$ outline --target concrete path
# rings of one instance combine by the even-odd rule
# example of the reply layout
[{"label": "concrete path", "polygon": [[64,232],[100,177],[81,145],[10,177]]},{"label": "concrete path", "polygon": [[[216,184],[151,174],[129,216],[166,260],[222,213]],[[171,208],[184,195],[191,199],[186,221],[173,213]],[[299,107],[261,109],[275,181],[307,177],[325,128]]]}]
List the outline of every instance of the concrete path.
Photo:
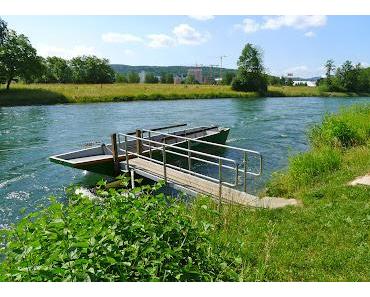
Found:
[{"label": "concrete path", "polygon": [[370,186],[370,173],[364,176],[358,177],[354,180],[349,183],[349,185],[353,186],[358,185],[363,185]]}]

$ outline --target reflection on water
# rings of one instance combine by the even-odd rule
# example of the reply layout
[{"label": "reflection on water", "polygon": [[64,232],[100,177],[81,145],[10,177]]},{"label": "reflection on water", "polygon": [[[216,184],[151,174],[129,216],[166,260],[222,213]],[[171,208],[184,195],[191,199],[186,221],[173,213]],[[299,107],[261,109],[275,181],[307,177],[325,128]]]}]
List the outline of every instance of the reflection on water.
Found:
[{"label": "reflection on water", "polygon": [[[348,106],[357,102],[370,102],[370,98],[267,98],[265,99],[221,99],[199,100],[181,100],[173,101],[109,103],[74,105],[41,106],[0,108],[0,226],[14,221],[20,216],[19,210],[25,206],[30,212],[38,205],[46,203],[49,196],[63,197],[64,189],[72,184],[94,184],[100,176],[50,163],[48,157],[52,155],[81,148],[85,143],[97,141],[109,142],[110,134],[118,131],[127,132],[142,127],[149,128],[187,122],[190,126],[207,125],[218,125],[231,128],[227,144],[259,151],[264,155],[264,173],[262,177],[250,184],[254,190],[260,188],[273,172],[286,166],[288,155],[307,149],[306,129],[319,121],[326,112],[335,112],[342,106]],[[221,154],[226,157],[239,158],[233,151],[225,151]],[[206,168],[199,166],[200,172],[216,173],[217,169]]]}]

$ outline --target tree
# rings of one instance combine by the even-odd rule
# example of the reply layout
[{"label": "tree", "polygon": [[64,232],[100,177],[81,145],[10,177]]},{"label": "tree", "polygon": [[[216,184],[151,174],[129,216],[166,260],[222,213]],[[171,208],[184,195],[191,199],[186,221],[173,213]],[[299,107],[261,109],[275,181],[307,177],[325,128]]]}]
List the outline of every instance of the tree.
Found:
[{"label": "tree", "polygon": [[118,83],[127,83],[128,81],[127,76],[125,74],[117,73],[115,75],[115,82]]},{"label": "tree", "polygon": [[26,36],[22,34],[18,35],[15,31],[9,30],[0,48],[0,71],[6,80],[6,88],[9,89],[12,81],[17,77],[27,79],[40,72],[42,68],[41,59],[37,54],[36,49],[33,48]]},{"label": "tree", "polygon": [[163,73],[165,72],[161,73],[161,77],[160,82],[163,84],[173,84],[174,82],[174,78],[172,73]]},{"label": "tree", "polygon": [[63,59],[64,58],[57,57],[53,56],[55,57],[48,57],[45,62],[46,72],[45,77],[46,75],[46,81],[48,82],[67,83],[72,82],[72,70],[67,60]]},{"label": "tree", "polygon": [[194,75],[193,74],[189,74],[189,76],[188,74],[185,80],[185,84],[198,84],[200,83],[196,80]]},{"label": "tree", "polygon": [[140,81],[140,77],[138,73],[136,72],[129,72],[128,75],[128,83],[139,83]]},{"label": "tree", "polygon": [[225,85],[231,85],[232,81],[236,75],[234,72],[233,72],[227,71],[229,72],[224,72],[222,78],[222,84]]},{"label": "tree", "polygon": [[239,91],[254,91],[262,93],[267,93],[267,79],[264,70],[261,51],[256,47],[249,43],[244,47],[237,63],[238,67],[237,75],[232,82],[232,89]]},{"label": "tree", "polygon": [[0,46],[2,45],[8,33],[7,23],[0,18]]},{"label": "tree", "polygon": [[111,68],[107,59],[100,59],[95,56],[82,56],[80,57],[76,57],[72,59],[70,63],[72,71],[72,78],[75,83],[113,83],[115,76],[115,74],[112,68]]},{"label": "tree", "polygon": [[326,76],[329,80],[332,74],[335,69],[334,61],[331,59],[329,59],[325,64],[326,74]]},{"label": "tree", "polygon": [[292,78],[288,78],[286,81],[285,85],[289,86],[293,86],[294,84],[294,82]]},{"label": "tree", "polygon": [[337,71],[336,76],[337,76],[339,80],[339,84],[347,91],[357,91],[358,79],[360,71],[360,65],[353,66],[352,62],[348,60],[346,61],[345,61],[341,67],[337,69]]},{"label": "tree", "polygon": [[152,73],[146,73],[145,76],[145,83],[150,83],[154,84],[159,82],[158,78]]},{"label": "tree", "polygon": [[174,77],[172,73],[167,73],[166,78],[166,83],[169,84],[173,84],[174,82]]}]

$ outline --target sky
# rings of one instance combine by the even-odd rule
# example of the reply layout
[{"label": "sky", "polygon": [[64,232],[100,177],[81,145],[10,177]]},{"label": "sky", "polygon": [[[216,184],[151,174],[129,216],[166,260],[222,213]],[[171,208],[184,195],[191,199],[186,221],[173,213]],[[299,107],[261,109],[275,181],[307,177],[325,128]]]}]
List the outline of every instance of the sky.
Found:
[{"label": "sky", "polygon": [[158,65],[162,66],[179,65],[192,66],[197,64],[208,65],[220,65],[220,56],[224,56],[223,67],[236,68],[238,58],[245,43],[251,43],[259,47],[263,53],[264,65],[268,73],[280,76],[291,72],[295,76],[308,77],[324,75],[323,65],[327,59],[333,59],[338,66],[348,59],[370,67],[370,16],[287,16],[0,16],[8,23],[8,27],[26,35],[41,56],[45,57],[54,55],[69,58],[79,55],[92,54],[109,59],[110,63],[134,65]]}]

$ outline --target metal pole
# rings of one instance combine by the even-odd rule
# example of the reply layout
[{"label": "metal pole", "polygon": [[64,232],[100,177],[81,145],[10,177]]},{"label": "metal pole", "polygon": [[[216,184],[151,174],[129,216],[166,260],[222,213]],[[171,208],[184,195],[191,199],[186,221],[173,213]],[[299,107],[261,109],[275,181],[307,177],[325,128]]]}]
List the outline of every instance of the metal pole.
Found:
[{"label": "metal pole", "polygon": [[127,145],[127,136],[125,136],[125,148],[126,164],[126,169],[128,173],[129,170],[129,159]]},{"label": "metal pole", "polygon": [[115,133],[111,135],[112,148],[113,162],[113,167],[114,173],[115,175],[119,175],[120,171],[120,168],[118,156],[117,139],[117,134]]},{"label": "metal pole", "polygon": [[244,161],[243,159],[244,163],[243,161],[244,165],[244,192],[247,192],[247,154],[248,153],[244,152],[244,159],[243,157]]},{"label": "metal pole", "polygon": [[219,209],[221,205],[222,187],[222,161],[223,160],[219,159],[219,207],[218,205]]},{"label": "metal pole", "polygon": [[164,175],[164,179],[165,183],[167,183],[167,179],[166,166],[166,149],[164,144],[163,147],[163,151],[162,149],[163,159],[163,165],[164,167],[163,166],[164,173],[163,171]]},{"label": "metal pole", "polygon": [[188,142],[188,168],[190,172],[191,170],[192,165],[191,162],[191,150],[190,152],[191,148],[191,143],[189,139]]},{"label": "metal pole", "polygon": [[131,188],[134,189],[135,187],[134,172],[134,170],[130,170],[131,176]]},{"label": "metal pole", "polygon": [[236,167],[235,182],[236,188],[238,186],[239,172],[239,165],[237,162]]},{"label": "metal pole", "polygon": [[149,154],[150,158],[152,158],[152,154],[151,143],[151,133],[149,130],[148,134],[149,142]]}]

